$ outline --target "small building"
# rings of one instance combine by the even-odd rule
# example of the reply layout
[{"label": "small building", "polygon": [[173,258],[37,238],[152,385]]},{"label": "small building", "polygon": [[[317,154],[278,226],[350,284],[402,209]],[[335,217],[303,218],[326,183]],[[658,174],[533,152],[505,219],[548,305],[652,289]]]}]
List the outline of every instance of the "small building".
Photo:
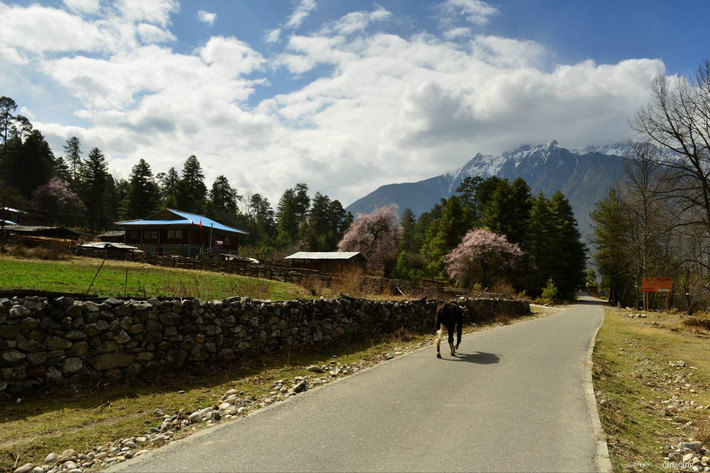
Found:
[{"label": "small building", "polygon": [[80,234],[63,227],[45,226],[15,225],[5,225],[5,231],[13,235],[20,237],[34,237],[55,238],[78,241],[80,237]]},{"label": "small building", "polygon": [[102,242],[123,243],[125,236],[125,231],[121,230],[114,230],[112,231],[107,231],[101,234],[97,235],[96,239],[97,238]]},{"label": "small building", "polygon": [[101,242],[89,242],[78,246],[77,251],[78,255],[83,255],[97,257],[108,256],[121,258],[144,253],[136,247],[122,243],[110,242]]},{"label": "small building", "polygon": [[366,265],[366,260],[362,254],[358,252],[305,252],[301,251],[293,254],[284,258],[290,262],[292,268],[308,269],[328,273],[340,273],[358,269],[364,269]]},{"label": "small building", "polygon": [[164,255],[168,254],[192,257],[200,255],[205,252],[217,251],[238,254],[238,238],[246,236],[247,232],[227,226],[201,215],[168,208],[142,219],[116,222],[117,226],[124,228],[124,243],[135,246],[148,254]]}]

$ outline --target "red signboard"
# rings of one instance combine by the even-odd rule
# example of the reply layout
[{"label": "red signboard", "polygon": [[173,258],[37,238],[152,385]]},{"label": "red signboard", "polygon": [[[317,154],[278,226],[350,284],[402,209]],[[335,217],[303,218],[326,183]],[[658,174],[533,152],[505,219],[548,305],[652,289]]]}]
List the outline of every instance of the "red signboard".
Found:
[{"label": "red signboard", "polygon": [[672,292],[672,278],[651,278],[644,277],[642,280],[642,292],[653,292],[668,293]]}]

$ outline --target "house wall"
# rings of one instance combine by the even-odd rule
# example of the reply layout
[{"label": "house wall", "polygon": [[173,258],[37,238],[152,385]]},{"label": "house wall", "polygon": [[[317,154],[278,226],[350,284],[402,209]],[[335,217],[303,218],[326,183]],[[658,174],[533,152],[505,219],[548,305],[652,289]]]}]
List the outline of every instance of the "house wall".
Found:
[{"label": "house wall", "polygon": [[[224,241],[229,237],[229,243],[225,245],[225,250],[238,252],[238,239],[237,235],[214,230],[210,241],[210,229],[205,227],[198,228],[160,227],[143,226],[141,227],[126,227],[125,232],[125,243],[134,245],[151,254],[158,253],[163,249],[163,253],[176,254],[183,254],[187,256],[194,256],[196,252],[175,251],[177,247],[190,245],[198,248],[211,249],[213,241]],[[181,238],[168,238],[177,230],[181,230]]]}]

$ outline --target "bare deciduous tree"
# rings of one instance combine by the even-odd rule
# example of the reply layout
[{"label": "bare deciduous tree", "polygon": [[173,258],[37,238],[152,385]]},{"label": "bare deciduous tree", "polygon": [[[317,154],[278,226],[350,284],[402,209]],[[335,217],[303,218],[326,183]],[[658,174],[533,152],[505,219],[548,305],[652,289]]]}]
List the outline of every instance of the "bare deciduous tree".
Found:
[{"label": "bare deciduous tree", "polygon": [[679,212],[690,217],[688,224],[701,224],[710,234],[710,60],[705,60],[699,67],[694,77],[688,78],[682,77],[672,80],[660,75],[653,83],[650,103],[638,111],[632,125],[634,129],[663,150],[668,150],[675,153],[674,157],[663,156],[651,157],[654,162],[664,167],[673,173],[673,194],[680,206]]}]

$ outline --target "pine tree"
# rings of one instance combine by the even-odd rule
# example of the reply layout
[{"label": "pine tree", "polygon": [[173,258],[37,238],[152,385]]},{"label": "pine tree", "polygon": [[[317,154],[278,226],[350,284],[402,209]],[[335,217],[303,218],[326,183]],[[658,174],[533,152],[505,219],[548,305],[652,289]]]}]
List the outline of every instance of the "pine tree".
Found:
[{"label": "pine tree", "polygon": [[233,226],[236,225],[238,209],[238,202],[243,197],[238,194],[237,190],[231,186],[228,180],[224,175],[220,175],[215,180],[209,192],[209,198],[205,207],[207,216],[227,225]]},{"label": "pine tree", "polygon": [[268,200],[257,193],[247,199],[247,229],[249,233],[248,240],[250,244],[259,245],[263,248],[273,245],[276,235],[276,228],[275,213]]},{"label": "pine tree", "polygon": [[15,117],[12,113],[18,108],[16,103],[11,97],[2,96],[0,99],[0,133],[2,133],[3,145],[7,144],[10,129],[12,125],[12,121]]},{"label": "pine tree", "polygon": [[608,300],[612,304],[629,302],[633,291],[634,279],[631,249],[627,236],[629,232],[620,196],[618,190],[612,188],[605,199],[596,203],[595,208],[591,215],[595,224],[593,242],[596,248],[593,256],[598,266],[603,279],[601,285],[609,288]]},{"label": "pine tree", "polygon": [[549,202],[541,190],[537,197],[533,199],[525,243],[525,247],[531,259],[532,266],[528,284],[528,288],[531,295],[535,296],[539,294],[544,284],[550,277],[557,258],[557,250],[553,240],[554,234],[554,229],[552,225],[553,217]]},{"label": "pine tree", "polygon": [[176,203],[179,210],[200,214],[204,212],[204,206],[207,195],[207,188],[204,182],[204,175],[200,163],[196,156],[193,155],[188,158],[184,164],[180,181],[178,183],[176,191]]},{"label": "pine tree", "polygon": [[575,289],[583,287],[585,279],[587,249],[581,240],[581,235],[577,226],[577,222],[569,202],[562,192],[558,191],[550,198],[550,207],[552,211],[554,229],[556,237],[553,243],[556,247],[557,258],[551,275],[562,297],[573,298]]},{"label": "pine tree", "polygon": [[524,180],[517,177],[511,185],[507,179],[499,180],[494,190],[490,195],[482,212],[481,223],[495,233],[505,235],[510,242],[519,244],[523,242],[525,237],[525,232],[531,204],[530,188]]},{"label": "pine tree", "polygon": [[73,183],[78,177],[78,173],[82,163],[80,139],[74,136],[67,140],[63,148],[65,152],[68,163],[71,169],[71,177]]},{"label": "pine tree", "polygon": [[415,216],[412,210],[407,208],[403,211],[401,220],[402,232],[402,238],[400,242],[400,250],[409,252],[409,253],[417,251],[416,244],[416,226],[417,224]]},{"label": "pine tree", "polygon": [[143,159],[141,159],[133,168],[129,180],[127,192],[125,199],[125,205],[123,206],[121,218],[126,219],[133,219],[142,218],[150,215],[159,209],[160,205],[160,193],[159,188],[153,177],[152,171],[149,164]]},{"label": "pine tree", "polygon": [[462,218],[464,211],[461,198],[453,194],[445,203],[440,217],[437,222],[434,236],[429,242],[427,250],[427,255],[430,262],[429,268],[432,273],[443,275],[444,268],[443,261],[444,257],[459,244],[461,240],[468,230],[470,230],[466,220]]},{"label": "pine tree", "polygon": [[171,167],[167,173],[159,173],[155,176],[160,186],[161,196],[163,201],[163,205],[168,208],[176,209],[178,207],[177,202],[177,196],[180,179],[179,174],[174,167]]},{"label": "pine tree", "polygon": [[307,184],[299,183],[293,188],[286,190],[280,199],[277,207],[278,233],[277,242],[279,246],[284,247],[294,244],[301,240],[306,223],[310,203],[310,199],[307,194],[308,188]]},{"label": "pine tree", "polygon": [[113,180],[108,172],[108,165],[103,154],[100,149],[95,147],[90,151],[86,161],[83,162],[79,173],[80,183],[79,194],[87,210],[90,228],[94,230],[106,227],[109,223],[111,213],[108,208],[109,200],[107,193],[113,186]]},{"label": "pine tree", "polygon": [[15,161],[9,164],[10,175],[8,180],[13,183],[19,190],[22,196],[29,199],[36,188],[43,184],[47,183],[53,174],[54,168],[54,155],[44,137],[39,130],[34,130],[21,145]]}]

